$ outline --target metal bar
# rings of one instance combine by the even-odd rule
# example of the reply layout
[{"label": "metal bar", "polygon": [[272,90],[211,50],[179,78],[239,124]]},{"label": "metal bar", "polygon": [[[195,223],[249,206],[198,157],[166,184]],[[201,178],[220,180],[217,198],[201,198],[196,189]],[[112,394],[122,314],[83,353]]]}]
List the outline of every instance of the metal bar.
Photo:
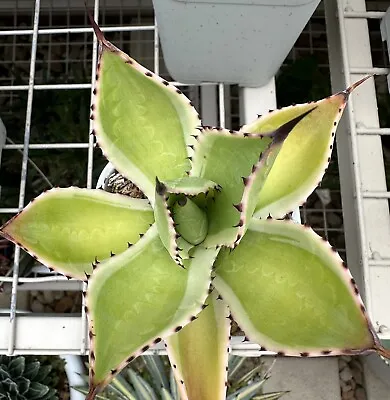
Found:
[{"label": "metal bar", "polygon": [[[21,284],[18,285],[18,292],[23,291],[40,290],[45,291],[83,291],[83,282],[74,280],[69,281],[67,280],[56,280],[58,281],[53,280],[47,281],[47,277],[43,277],[41,278],[29,278],[33,280],[32,281]],[[5,290],[7,293],[7,288],[10,284],[6,282],[4,285]]]},{"label": "metal bar", "polygon": [[[44,29],[39,29],[38,32],[39,35],[64,34],[71,33],[93,33],[93,29],[89,27],[84,27],[82,28],[66,28]],[[148,26],[129,26],[101,27],[102,32],[116,32],[123,31],[121,32],[130,31],[151,31],[155,29],[154,25]],[[23,35],[29,35],[33,34],[34,30],[32,29],[27,29],[23,30],[0,30],[0,36]]]},{"label": "metal bar", "polygon": [[361,67],[350,67],[349,72],[351,73],[349,74],[364,75],[387,75],[390,73],[390,69],[389,68],[369,67],[365,68]]},{"label": "metal bar", "polygon": [[369,259],[368,261],[370,266],[381,267],[390,267],[390,259],[383,259],[377,260],[373,259]]},{"label": "metal bar", "polygon": [[221,127],[225,127],[225,103],[224,98],[225,100],[224,91],[224,85],[225,84],[221,83],[218,86],[218,93],[219,99],[218,97],[219,107],[219,126]]},{"label": "metal bar", "polygon": [[[82,304],[81,329],[81,333],[80,350],[81,354],[85,354],[87,349],[88,343],[88,322],[86,313],[85,308],[86,305],[84,296],[82,296]],[[88,151],[87,172],[87,188],[91,189],[92,185],[93,160],[94,142],[94,135],[89,135]],[[96,83],[96,77],[98,57],[98,42],[95,34],[93,37],[92,69],[91,75],[92,77],[91,93],[90,94],[92,103],[94,98],[93,89]],[[98,23],[99,13],[99,0],[95,0],[94,5],[94,20]],[[93,122],[90,118],[89,125],[89,131],[91,132],[93,128]],[[85,292],[87,291],[87,283],[84,281],[82,290]]]},{"label": "metal bar", "polygon": [[380,135],[385,136],[390,135],[390,128],[380,128],[371,127],[367,128],[358,128],[356,129],[356,133],[360,135]]},{"label": "metal bar", "polygon": [[390,199],[390,192],[374,191],[364,191],[363,190],[362,195],[364,198],[377,199]]},{"label": "metal bar", "polygon": [[[34,86],[34,90],[62,90],[83,89],[88,89],[92,88],[90,83],[85,84],[79,83],[81,84],[48,84],[36,85]],[[0,91],[5,91],[24,90],[28,90],[29,86],[27,85],[7,85],[3,86],[0,86]]]},{"label": "metal bar", "polygon": [[[369,273],[369,267],[367,259],[368,250],[367,247],[367,238],[364,223],[363,199],[360,189],[362,185],[358,162],[359,157],[358,152],[358,146],[356,128],[353,111],[353,98],[350,98],[347,110],[349,121],[351,121],[350,128],[350,141],[353,163],[352,167],[354,175],[354,194],[356,202],[356,210],[358,218],[357,222],[358,230],[358,234],[362,255],[361,262],[362,260],[363,277],[362,277],[364,284],[366,297],[365,300],[368,313],[371,314],[372,308],[372,302],[370,290]],[[342,61],[344,69],[344,77],[347,88],[351,85],[351,80],[350,73],[352,73],[349,63],[349,58],[348,45],[346,33],[345,21],[343,17],[344,10],[342,1],[337,1],[338,15],[338,19],[340,31],[340,37],[342,53]],[[362,72],[366,74],[370,72]]]},{"label": "metal bar", "polygon": [[385,14],[385,12],[377,11],[369,11],[363,12],[351,11],[348,11],[344,12],[344,17],[347,18],[367,19],[382,19]]},{"label": "metal bar", "polygon": [[[39,16],[40,6],[40,0],[35,0],[35,4],[33,32],[31,50],[31,54],[29,78],[29,83],[27,103],[24,140],[24,145],[22,163],[21,180],[20,184],[19,203],[18,205],[21,210],[24,205],[27,174],[28,158],[28,148],[30,137],[32,108],[35,74],[35,65],[37,49]],[[8,354],[12,356],[15,344],[16,328],[16,318],[15,320],[16,310],[17,294],[20,253],[20,247],[16,245],[15,252],[13,270],[13,276],[11,298],[10,311],[9,330],[10,328],[8,347]]]},{"label": "metal bar", "polygon": [[[80,316],[72,314],[68,315],[56,315],[44,316],[45,314],[35,315],[24,314],[19,316],[21,327],[30,333],[29,335],[24,335],[19,338],[14,354],[79,354],[79,348],[77,347],[78,337],[81,327],[81,320]],[[274,356],[275,353],[268,351],[261,351],[258,344],[244,341],[245,338],[241,336],[233,336],[231,342],[232,354],[250,357],[267,356]],[[166,350],[163,344],[159,343],[148,350],[143,354],[166,355]],[[6,353],[6,349],[4,345],[7,337],[0,337],[0,354]],[[0,332],[5,325],[8,317],[3,314],[0,317]],[[383,340],[390,340],[390,333],[386,332],[377,334]],[[66,341],[62,340],[65,335],[69,339]],[[41,337],[45,337],[45,341],[41,342]]]},{"label": "metal bar", "polygon": [[[79,84],[57,84],[35,85],[34,88],[36,90],[63,90],[84,89],[91,89],[91,84],[89,83],[84,84],[83,82]],[[0,84],[0,91],[28,90],[28,85],[7,85],[1,86]],[[200,86],[211,85],[218,85],[214,82],[203,82],[199,85],[197,84],[193,84],[178,82],[172,81],[174,82],[170,82],[172,85],[180,87]]]},{"label": "metal bar", "polygon": [[154,73],[158,75],[159,75],[159,36],[157,22],[155,17],[154,24],[155,27],[154,32]]},{"label": "metal bar", "polygon": [[[19,277],[18,282],[19,283],[32,283],[37,282],[35,283],[46,282],[57,282],[61,281],[66,282],[70,281],[64,276],[62,275],[54,275],[56,276],[35,277]],[[13,278],[12,277],[0,276],[0,282],[8,282],[12,283],[13,282]],[[74,280],[69,280],[72,281]]]},{"label": "metal bar", "polygon": [[[47,150],[54,149],[81,149],[88,148],[89,144],[90,143],[41,143],[39,144],[30,144],[29,143],[28,148],[32,150],[43,149]],[[8,144],[3,147],[3,150],[13,150],[24,149],[25,144]]]},{"label": "metal bar", "polygon": [[18,213],[20,211],[19,208],[0,208],[0,213]]}]

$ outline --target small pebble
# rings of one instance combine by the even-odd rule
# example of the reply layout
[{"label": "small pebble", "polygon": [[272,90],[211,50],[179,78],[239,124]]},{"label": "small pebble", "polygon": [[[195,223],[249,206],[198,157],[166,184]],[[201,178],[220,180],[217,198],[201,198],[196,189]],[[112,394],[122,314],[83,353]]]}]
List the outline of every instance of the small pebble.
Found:
[{"label": "small pebble", "polygon": [[43,294],[44,299],[46,304],[50,304],[52,303],[54,299],[54,295],[52,291],[44,291]]},{"label": "small pebble", "polygon": [[34,300],[33,300],[30,307],[31,309],[31,311],[39,313],[44,312],[44,305],[36,299]]},{"label": "small pebble", "polygon": [[363,386],[363,374],[361,370],[355,367],[352,367],[351,369],[355,382],[361,386]]},{"label": "small pebble", "polygon": [[361,387],[360,387],[356,389],[355,394],[356,400],[365,400],[367,399],[365,391],[365,389]]},{"label": "small pebble", "polygon": [[46,302],[44,296],[42,292],[39,292],[37,296],[36,295],[36,299],[42,304],[45,304]]},{"label": "small pebble", "polygon": [[53,294],[54,300],[60,300],[63,296],[64,298],[64,294],[65,292],[63,291],[56,291],[52,292]]},{"label": "small pebble", "polygon": [[64,297],[57,302],[54,308],[55,312],[60,313],[69,312],[72,308],[74,301],[75,300],[67,296],[65,297]]},{"label": "small pebble", "polygon": [[339,371],[343,370],[347,365],[348,365],[346,361],[341,358],[339,360]]},{"label": "small pebble", "polygon": [[346,382],[350,381],[353,377],[351,370],[347,365],[340,373],[340,379],[345,382]]}]

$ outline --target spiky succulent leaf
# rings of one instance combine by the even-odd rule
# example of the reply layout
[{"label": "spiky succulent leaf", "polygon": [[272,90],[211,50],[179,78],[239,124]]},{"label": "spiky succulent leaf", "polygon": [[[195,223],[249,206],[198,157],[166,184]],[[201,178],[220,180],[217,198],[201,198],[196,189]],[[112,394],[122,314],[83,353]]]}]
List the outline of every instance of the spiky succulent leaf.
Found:
[{"label": "spiky succulent leaf", "polygon": [[241,177],[250,175],[252,166],[257,162],[260,154],[270,142],[272,138],[256,136],[246,136],[226,130],[219,129],[205,128],[198,137],[190,175],[210,180],[219,184],[223,189],[215,198],[215,202],[211,199],[208,205],[209,227],[208,236],[206,240],[206,245],[231,244],[234,240],[238,229],[232,227],[239,222],[240,214],[233,205],[241,202],[244,185]]},{"label": "spiky succulent leaf", "polygon": [[227,378],[228,352],[230,327],[229,312],[227,306],[214,290],[206,301],[207,307],[200,313],[196,319],[177,333],[166,339],[168,353],[183,399],[212,400],[225,399]]},{"label": "spiky succulent leaf", "polygon": [[194,176],[187,176],[182,178],[168,181],[164,181],[165,188],[169,193],[184,194],[188,196],[193,196],[197,195],[201,193],[206,193],[210,190],[215,190],[219,191],[222,188],[217,184],[209,180]]},{"label": "spiky succulent leaf", "polygon": [[173,210],[175,224],[176,224],[178,233],[189,243],[193,245],[198,245],[204,241],[208,232],[208,220],[207,215],[204,209],[198,206],[198,204],[190,198],[184,197],[180,197],[171,210]]},{"label": "spiky succulent leaf", "polygon": [[154,213],[156,224],[160,238],[164,246],[172,258],[179,266],[183,267],[183,265],[177,242],[179,236],[176,231],[175,227],[175,223],[172,217],[172,214],[168,204],[169,198],[165,185],[163,184],[156,177],[156,187],[155,196]]},{"label": "spiky succulent leaf", "polygon": [[127,363],[147,349],[150,345],[173,332],[190,321],[191,316],[198,313],[207,295],[212,264],[219,250],[197,248],[194,252],[194,258],[185,261],[186,269],[178,268],[159,238],[155,225],[146,232],[141,240],[123,253],[100,264],[89,280],[87,302],[89,316],[91,345],[90,360],[91,369],[90,378],[90,399],[114,377]]},{"label": "spiky succulent leaf", "polygon": [[273,140],[264,152],[260,155],[259,160],[252,168],[251,173],[247,178],[243,177],[244,188],[242,200],[240,202],[237,208],[241,213],[236,237],[234,241],[234,246],[237,246],[244,235],[246,231],[248,223],[252,217],[254,211],[256,207],[258,199],[258,195],[265,183],[282,148],[284,143],[290,132],[300,120],[305,118],[312,110],[309,110],[285,124],[274,133]]},{"label": "spiky succulent leaf", "polygon": [[377,343],[352,277],[340,258],[326,243],[310,229],[288,221],[252,220],[249,229],[238,247],[231,253],[222,250],[216,262],[216,277],[214,281],[215,286],[229,305],[235,319],[250,339],[273,351],[295,356],[360,353],[374,349]]},{"label": "spiky succulent leaf", "polygon": [[[245,218],[241,218],[243,208],[242,204],[247,178],[253,171],[253,167],[259,160],[259,156],[274,137],[276,141],[272,151],[268,152],[258,177],[262,178],[262,174],[267,175],[275,160],[278,151],[283,141],[294,127],[311,112],[311,109],[296,115],[265,136],[259,135],[253,135],[218,129],[205,129],[202,134],[198,136],[190,176],[197,176],[217,182],[223,189],[216,197],[208,202],[207,211],[209,222],[208,236],[205,241],[205,246],[211,246],[220,245],[233,246],[245,222]],[[255,189],[259,190],[264,183],[264,179],[256,179]],[[251,191],[252,197],[257,195]],[[246,202],[250,201],[245,197]]]},{"label": "spiky succulent leaf", "polygon": [[238,390],[227,398],[227,400],[248,400],[252,399],[254,395],[258,393],[262,388],[263,386],[266,381],[265,377],[264,379],[258,379],[250,383],[244,387]]},{"label": "spiky succulent leaf", "polygon": [[85,280],[85,273],[90,274],[92,270],[92,264],[97,257],[98,261],[108,258],[112,254],[121,253],[128,247],[128,243],[133,244],[139,240],[139,234],[143,234],[154,221],[153,212],[147,200],[135,199],[117,194],[113,194],[98,190],[92,190],[77,188],[60,189],[56,188],[41,194],[18,214],[1,228],[0,233],[13,242],[20,245],[33,256],[46,265],[66,275]]},{"label": "spiky succulent leaf", "polygon": [[138,398],[146,400],[157,400],[157,398],[153,390],[149,384],[138,374],[130,368],[127,371],[128,376],[130,381],[134,387]]},{"label": "spiky succulent leaf", "polygon": [[314,110],[299,125],[295,127],[287,139],[275,164],[258,196],[258,203],[256,207],[256,216],[265,217],[270,214],[276,218],[280,218],[302,204],[313,191],[322,179],[330,160],[336,129],[345,108],[350,92],[357,86],[367,78],[365,78],[344,91],[319,101],[287,107],[265,114],[252,123],[241,128],[241,132],[257,133],[268,132],[275,129],[295,117],[309,110]]},{"label": "spiky succulent leaf", "polygon": [[166,374],[166,369],[162,361],[160,356],[156,355],[144,355],[142,358],[152,379],[152,382],[157,390],[164,388],[169,391],[170,387],[169,386],[169,382],[168,378]]},{"label": "spiky succulent leaf", "polygon": [[289,391],[281,391],[277,392],[273,392],[267,393],[253,397],[252,400],[277,400],[281,398],[284,395],[289,393]]},{"label": "spiky succulent leaf", "polygon": [[187,145],[193,145],[195,129],[200,123],[198,115],[190,101],[181,91],[143,67],[105,39],[96,24],[94,25],[99,42],[100,55],[92,117],[94,121],[94,129],[98,143],[104,153],[121,173],[132,181],[142,190],[152,203],[154,202],[154,182],[157,175],[162,181],[183,177],[190,168]]},{"label": "spiky succulent leaf", "polygon": [[173,400],[173,398],[169,392],[168,390],[163,387],[161,390],[161,399],[164,400]]}]

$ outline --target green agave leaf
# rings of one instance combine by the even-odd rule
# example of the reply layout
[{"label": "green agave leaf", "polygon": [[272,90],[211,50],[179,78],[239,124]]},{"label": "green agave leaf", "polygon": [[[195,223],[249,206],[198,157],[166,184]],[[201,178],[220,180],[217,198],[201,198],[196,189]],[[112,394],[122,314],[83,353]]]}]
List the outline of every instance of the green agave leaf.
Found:
[{"label": "green agave leaf", "polygon": [[199,314],[198,318],[185,327],[178,333],[171,336],[166,339],[168,354],[176,376],[183,399],[210,400],[225,400],[226,390],[229,337],[230,329],[229,310],[214,289],[206,301],[207,307]]},{"label": "green agave leaf", "polygon": [[229,396],[227,400],[248,400],[252,399],[255,394],[259,393],[263,386],[266,381],[266,379],[262,379],[260,380],[256,380],[251,383],[247,384],[246,386],[241,388],[234,393],[230,395]]},{"label": "green agave leaf", "polygon": [[311,109],[293,119],[277,130],[273,137],[273,140],[266,150],[260,155],[259,160],[252,168],[251,174],[247,177],[243,178],[244,188],[242,200],[236,207],[241,213],[240,219],[237,225],[238,228],[236,237],[234,241],[234,245],[236,247],[246,232],[248,222],[252,217],[254,211],[258,200],[258,195],[265,183],[280,152],[287,137],[292,129],[296,126],[298,122],[305,118],[313,110]]},{"label": "green agave leaf", "polygon": [[121,374],[119,374],[112,380],[108,386],[109,389],[115,393],[119,398],[119,399],[132,400],[137,400],[135,394],[133,387],[128,382]]},{"label": "green agave leaf", "polygon": [[166,369],[162,360],[160,356],[156,355],[143,355],[142,358],[152,378],[152,382],[157,390],[164,388],[169,390],[169,385],[168,378],[166,374]]},{"label": "green agave leaf", "polygon": [[228,304],[235,319],[250,339],[260,344],[269,350],[288,355],[299,356],[313,356],[347,354],[356,354],[379,350],[380,345],[366,314],[354,280],[338,255],[318,236],[310,229],[289,221],[257,220],[253,219],[247,232],[240,244],[233,252],[221,251],[216,262],[216,276],[213,283]]},{"label": "green agave leaf", "polygon": [[174,400],[173,398],[167,389],[163,388],[161,390],[161,399],[164,400]]},{"label": "green agave leaf", "polygon": [[204,241],[208,232],[208,219],[205,210],[198,206],[196,202],[189,198],[183,196],[175,203],[172,209],[174,216],[174,220],[179,234],[188,242],[194,245],[198,245]]},{"label": "green agave leaf", "polygon": [[180,235],[176,232],[175,223],[172,217],[172,214],[168,207],[169,197],[165,185],[163,184],[156,177],[156,188],[154,210],[154,214],[159,235],[162,242],[172,258],[179,266],[183,267],[182,258],[180,254],[180,248],[176,242]]},{"label": "green agave leaf", "polygon": [[164,181],[165,188],[169,193],[184,194],[189,196],[193,196],[197,195],[201,193],[206,193],[210,190],[221,190],[221,187],[216,183],[206,179],[194,176],[187,176],[182,178],[168,181]]},{"label": "green agave leaf", "polygon": [[140,241],[124,252],[101,263],[92,275],[88,283],[88,291],[86,301],[89,316],[91,347],[90,354],[90,391],[88,400],[92,400],[127,363],[146,350],[154,343],[178,330],[190,321],[191,317],[199,312],[206,297],[210,281],[211,268],[219,250],[195,248],[193,259],[184,261],[186,269],[177,268],[176,264],[165,249],[159,237],[155,224],[145,234]]},{"label": "green agave leaf", "polygon": [[231,355],[233,356],[230,356],[228,366],[228,379],[231,380],[239,371],[246,359],[244,358],[246,357],[235,356]]},{"label": "green agave leaf", "polygon": [[270,214],[276,218],[280,218],[303,203],[321,181],[330,160],[336,128],[346,106],[349,94],[367,78],[365,78],[344,91],[319,101],[287,107],[274,111],[262,116],[252,123],[241,128],[241,132],[259,133],[272,131],[293,118],[309,110],[313,110],[300,124],[295,127],[289,136],[262,189],[258,195],[258,201],[255,216],[265,217]]},{"label": "green agave leaf", "polygon": [[281,398],[284,395],[289,393],[289,391],[281,391],[277,392],[272,392],[257,396],[253,397],[252,400],[277,400]]},{"label": "green agave leaf", "polygon": [[182,177],[190,168],[190,162],[188,158],[191,149],[186,146],[193,145],[195,140],[192,136],[200,122],[198,114],[190,101],[180,90],[143,67],[104,38],[96,23],[92,22],[99,44],[100,53],[92,117],[97,141],[103,152],[115,166],[119,172],[131,180],[142,190],[152,203],[154,203],[154,182],[156,175],[163,181]]},{"label": "green agave leaf", "polygon": [[142,399],[147,400],[157,400],[157,398],[153,391],[151,387],[143,378],[130,368],[127,371],[128,376],[130,381],[133,385],[136,391],[137,396]]},{"label": "green agave leaf", "polygon": [[154,221],[153,212],[147,200],[135,199],[98,190],[74,188],[58,188],[47,191],[36,198],[17,215],[0,228],[0,234],[19,245],[44,264],[68,276],[80,279],[85,279],[85,273],[91,274],[93,261],[107,259],[112,254],[122,253],[130,245],[139,240],[139,234],[143,234]]},{"label": "green agave leaf", "polygon": [[249,175],[253,166],[258,160],[260,154],[268,145],[273,140],[269,137],[254,135],[245,135],[223,129],[206,128],[199,134],[194,150],[193,163],[190,176],[199,177],[213,181],[220,185],[223,189],[214,199],[209,200],[207,213],[209,224],[208,235],[205,242],[205,246],[214,246],[222,244],[231,245],[235,240],[238,228],[232,227],[239,223],[240,213],[233,205],[239,204],[242,198],[244,187],[242,178]]},{"label": "green agave leaf", "polygon": [[[193,159],[193,164],[190,175],[197,176],[217,182],[223,189],[214,199],[209,200],[207,207],[209,222],[208,236],[205,241],[205,246],[225,245],[233,247],[238,241],[245,229],[245,218],[252,214],[252,201],[248,198],[257,196],[255,192],[263,186],[264,180],[272,167],[281,145],[287,136],[301,120],[306,118],[313,109],[309,109],[293,117],[266,135],[252,135],[219,129],[205,129],[202,134],[197,137],[198,141],[194,148],[195,152]],[[259,161],[259,157],[269,144],[274,138],[274,146],[264,154],[264,162],[256,166]],[[243,209],[243,196],[245,204],[249,206],[242,217]],[[247,191],[245,188],[247,183],[251,183]],[[251,179],[246,179],[252,174]],[[260,170],[255,174],[256,169]]]},{"label": "green agave leaf", "polygon": [[182,400],[184,399],[180,399],[180,393],[179,395],[178,385],[176,381],[175,375],[173,369],[171,368],[169,376],[170,384],[170,392],[174,400]]}]

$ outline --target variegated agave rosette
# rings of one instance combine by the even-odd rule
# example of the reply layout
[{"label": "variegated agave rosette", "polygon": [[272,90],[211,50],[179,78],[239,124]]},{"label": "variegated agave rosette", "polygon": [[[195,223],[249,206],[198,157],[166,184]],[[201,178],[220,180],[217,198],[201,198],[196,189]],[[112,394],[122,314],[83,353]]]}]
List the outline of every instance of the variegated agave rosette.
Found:
[{"label": "variegated agave rosette", "polygon": [[100,54],[91,116],[97,141],[104,154],[115,166],[117,170],[140,188],[148,199],[137,199],[98,190],[71,188],[50,190],[41,195],[1,228],[2,235],[19,245],[47,266],[76,279],[87,280],[86,309],[89,319],[90,357],[90,391],[87,399],[92,400],[125,365],[162,339],[166,341],[170,359],[181,388],[182,399],[213,400],[224,399],[231,313],[249,339],[281,355],[306,357],[377,352],[387,357],[390,353],[382,347],[369,319],[352,276],[337,253],[308,227],[286,220],[276,220],[303,203],[321,180],[330,159],[336,128],[351,92],[361,81],[350,88],[320,101],[283,108],[265,115],[238,131],[202,126],[197,112],[183,93],[171,84],[146,69],[106,40],[94,22]]}]

